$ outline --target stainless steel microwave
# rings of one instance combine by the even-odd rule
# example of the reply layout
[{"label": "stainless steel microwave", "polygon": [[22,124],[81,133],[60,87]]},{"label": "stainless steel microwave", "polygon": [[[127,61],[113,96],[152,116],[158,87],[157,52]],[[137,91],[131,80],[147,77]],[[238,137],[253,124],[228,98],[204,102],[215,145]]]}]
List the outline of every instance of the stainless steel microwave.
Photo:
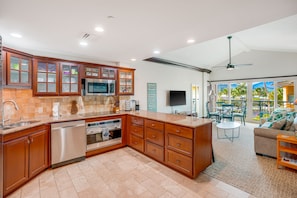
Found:
[{"label": "stainless steel microwave", "polygon": [[115,80],[101,79],[88,79],[88,78],[83,80],[84,94],[82,95],[115,95],[116,86],[116,82]]}]

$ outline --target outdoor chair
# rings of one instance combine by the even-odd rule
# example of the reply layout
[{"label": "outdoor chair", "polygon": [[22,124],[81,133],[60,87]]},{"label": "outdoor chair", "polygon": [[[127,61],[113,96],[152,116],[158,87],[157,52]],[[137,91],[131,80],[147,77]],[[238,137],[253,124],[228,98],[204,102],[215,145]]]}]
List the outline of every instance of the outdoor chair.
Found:
[{"label": "outdoor chair", "polygon": [[227,119],[231,121],[233,121],[233,109],[234,105],[232,104],[222,104],[222,107],[221,120]]},{"label": "outdoor chair", "polygon": [[236,117],[239,117],[241,120],[241,124],[243,122],[245,126],[246,111],[246,104],[243,104],[241,108],[240,112],[233,113],[233,119],[234,121]]},{"label": "outdoor chair", "polygon": [[207,113],[207,117],[210,118],[215,117],[216,122],[220,122],[220,116],[219,112],[210,112],[209,105],[209,101],[207,101],[206,106]]}]

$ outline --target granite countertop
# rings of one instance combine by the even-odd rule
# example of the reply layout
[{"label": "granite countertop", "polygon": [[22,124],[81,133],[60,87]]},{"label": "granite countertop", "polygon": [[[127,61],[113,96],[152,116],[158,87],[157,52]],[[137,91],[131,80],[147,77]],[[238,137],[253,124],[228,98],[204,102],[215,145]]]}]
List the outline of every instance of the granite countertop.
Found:
[{"label": "granite countertop", "polygon": [[155,112],[151,112],[142,110],[140,111],[120,111],[119,113],[107,112],[97,112],[80,114],[72,115],[64,115],[60,117],[56,118],[52,117],[41,118],[29,119],[31,120],[35,120],[39,121],[28,125],[16,127],[10,129],[0,130],[0,134],[4,135],[40,125],[61,122],[78,120],[82,120],[90,118],[103,117],[109,116],[126,115],[133,115],[145,118],[154,120],[161,121],[173,124],[180,125],[188,127],[195,128],[202,125],[207,124],[213,122],[209,119],[208,119],[193,117],[182,115],[163,113]]}]

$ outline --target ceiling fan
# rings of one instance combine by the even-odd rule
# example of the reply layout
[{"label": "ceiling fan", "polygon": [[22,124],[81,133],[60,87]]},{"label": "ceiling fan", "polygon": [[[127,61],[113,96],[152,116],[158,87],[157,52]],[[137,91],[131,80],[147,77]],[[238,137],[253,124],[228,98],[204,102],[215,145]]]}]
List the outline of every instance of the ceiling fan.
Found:
[{"label": "ceiling fan", "polygon": [[232,36],[228,36],[227,38],[229,41],[229,63],[227,65],[223,66],[214,66],[211,68],[221,68],[223,67],[227,69],[227,70],[231,70],[235,69],[239,66],[250,66],[253,64],[232,64],[231,61],[231,42]]}]

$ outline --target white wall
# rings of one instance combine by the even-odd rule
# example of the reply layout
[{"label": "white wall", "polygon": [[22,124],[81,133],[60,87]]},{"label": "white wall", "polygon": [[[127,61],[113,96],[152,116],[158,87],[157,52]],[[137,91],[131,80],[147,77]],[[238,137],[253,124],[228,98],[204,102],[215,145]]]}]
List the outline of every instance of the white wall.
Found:
[{"label": "white wall", "polygon": [[[202,99],[203,95],[203,73],[198,71],[172,66],[144,61],[141,61],[129,66],[135,69],[135,94],[133,98],[140,101],[140,109],[147,110],[147,83],[157,83],[157,111],[160,112],[171,113],[176,110],[179,112],[182,111],[191,111],[191,85],[195,84],[199,85],[199,94]],[[167,99],[168,99],[167,95],[169,90],[186,90],[186,94],[187,105],[177,106],[173,108],[168,105]],[[201,103],[199,109],[202,109]],[[197,112],[200,114],[203,112]]]},{"label": "white wall", "polygon": [[[253,50],[251,51],[242,53],[232,58],[232,63],[237,64],[252,63],[252,66],[240,67],[239,69],[228,71],[224,68],[217,69],[213,69],[210,75],[210,80],[222,80],[235,79],[250,78],[265,77],[278,76],[293,75],[297,75],[297,53],[277,52],[261,51],[257,51]],[[228,63],[226,62],[218,65],[224,65]]]}]

